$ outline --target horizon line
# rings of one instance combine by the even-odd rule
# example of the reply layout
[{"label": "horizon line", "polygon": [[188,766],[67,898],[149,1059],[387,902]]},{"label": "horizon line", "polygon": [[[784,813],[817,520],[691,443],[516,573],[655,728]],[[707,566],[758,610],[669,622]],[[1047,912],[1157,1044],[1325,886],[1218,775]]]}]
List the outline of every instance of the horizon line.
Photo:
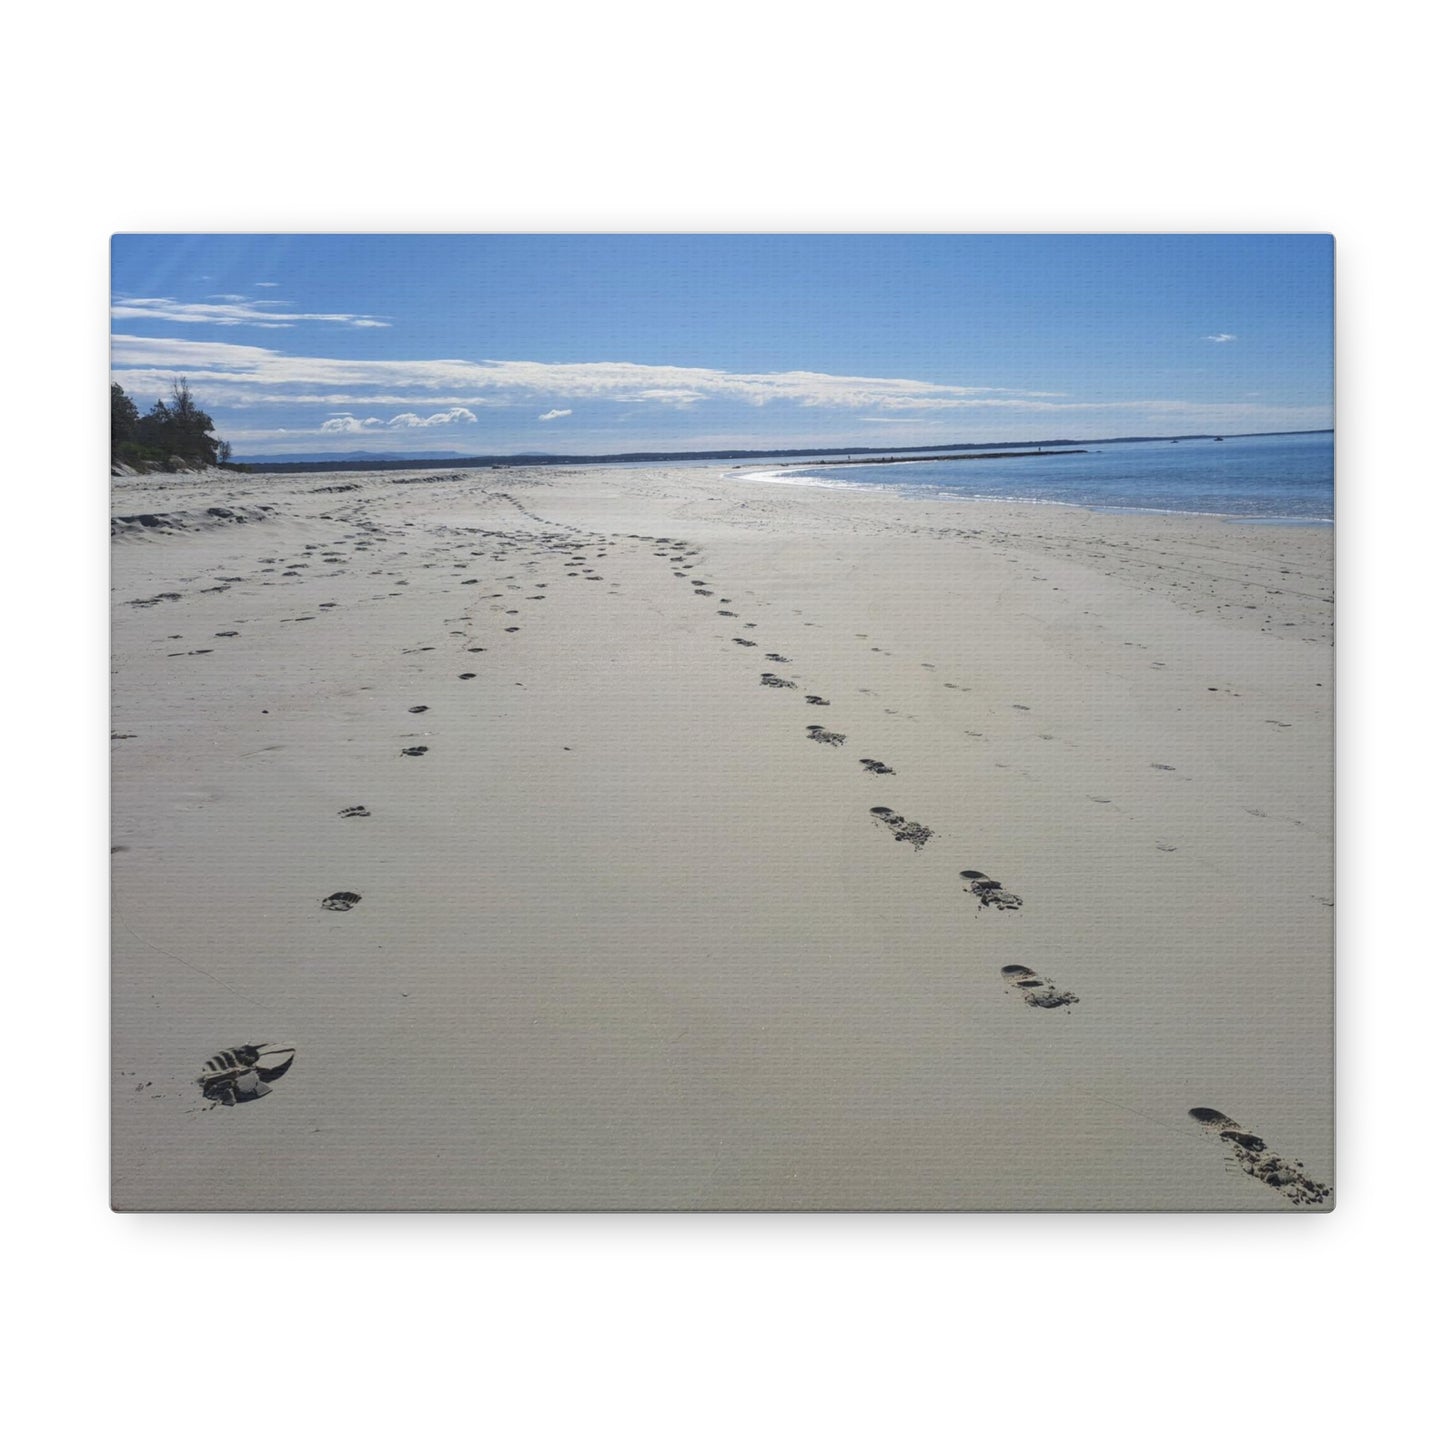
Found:
[{"label": "horizon line", "polygon": [[[923,445],[857,446],[834,445],[813,447],[675,449],[603,453],[516,452],[508,453],[458,453],[423,455],[399,454],[392,456],[359,450],[350,454],[351,462],[363,462],[376,469],[384,465],[439,464],[462,466],[471,463],[593,463],[658,460],[724,460],[753,457],[921,452],[935,453],[1069,445],[1098,445],[1211,438],[1236,439],[1255,437],[1333,434],[1336,428],[1332,427],[1229,433],[1202,432],[1152,435],[1130,435],[1094,438],[1048,438],[1019,441],[936,443]],[[237,465],[343,466],[348,463],[342,454],[321,452],[312,460],[301,459],[283,463],[259,454],[233,458]]]}]

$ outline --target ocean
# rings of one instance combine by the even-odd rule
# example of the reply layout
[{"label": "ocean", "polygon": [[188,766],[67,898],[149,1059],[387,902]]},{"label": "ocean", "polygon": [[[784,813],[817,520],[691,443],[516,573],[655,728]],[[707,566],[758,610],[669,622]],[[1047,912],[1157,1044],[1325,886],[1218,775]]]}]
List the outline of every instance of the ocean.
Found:
[{"label": "ocean", "polygon": [[1334,521],[1334,433],[1309,434],[1125,443],[1080,443],[1088,449],[1081,455],[1033,456],[1012,459],[815,466],[807,464],[739,468],[740,475],[795,485],[880,488],[906,495],[1069,505],[1108,511],[1189,513],[1223,516],[1245,521],[1321,524]]}]

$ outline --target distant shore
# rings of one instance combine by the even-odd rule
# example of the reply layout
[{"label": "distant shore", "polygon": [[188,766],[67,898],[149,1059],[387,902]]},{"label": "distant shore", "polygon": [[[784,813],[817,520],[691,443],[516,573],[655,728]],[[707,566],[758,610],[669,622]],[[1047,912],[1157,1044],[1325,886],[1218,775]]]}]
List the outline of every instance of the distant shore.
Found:
[{"label": "distant shore", "polygon": [[[389,471],[444,464],[471,469],[490,467],[653,465],[690,464],[700,462],[765,463],[774,458],[851,457],[860,460],[875,454],[996,452],[1005,451],[1015,455],[1037,455],[1039,449],[1071,448],[1088,450],[1117,445],[1220,440],[1218,435],[1199,433],[1168,436],[1125,436],[1094,438],[1051,438],[1009,442],[967,443],[935,443],[914,447],[829,446],[667,451],[638,451],[604,454],[522,453],[496,454],[385,455],[361,452],[343,454],[233,457],[233,461],[256,473],[301,473],[321,471]],[[1332,427],[1295,431],[1226,434],[1225,440],[1330,434]]]},{"label": "distant shore", "polygon": [[1085,454],[1091,449],[1081,447],[1061,450],[1036,449],[1029,451],[1014,451],[956,454],[943,454],[916,456],[878,456],[781,463],[769,466],[769,471],[800,467],[809,469],[826,466],[854,466],[896,464],[922,462],[983,461],[1044,456],[1056,456]]}]

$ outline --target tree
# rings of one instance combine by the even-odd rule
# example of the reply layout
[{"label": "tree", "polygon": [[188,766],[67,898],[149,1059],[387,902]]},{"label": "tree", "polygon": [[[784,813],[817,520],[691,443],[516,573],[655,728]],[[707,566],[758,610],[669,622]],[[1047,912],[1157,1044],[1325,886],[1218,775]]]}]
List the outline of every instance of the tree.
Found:
[{"label": "tree", "polygon": [[111,383],[111,439],[113,456],[123,444],[134,441],[136,427],[139,421],[139,413],[133,401],[117,383]]},{"label": "tree", "polygon": [[[157,400],[149,413],[137,420],[132,428],[133,441],[145,452],[153,454],[164,463],[175,457],[186,463],[213,465],[217,464],[220,442],[213,434],[213,420],[197,406],[186,379],[172,382],[171,401]],[[116,386],[113,390],[113,412],[115,404]]]},{"label": "tree", "polygon": [[212,434],[214,427],[213,420],[196,405],[186,380],[182,379],[172,383],[172,400],[169,409],[169,427],[175,443],[174,453],[188,461],[199,461],[213,466],[217,460],[218,439]]}]

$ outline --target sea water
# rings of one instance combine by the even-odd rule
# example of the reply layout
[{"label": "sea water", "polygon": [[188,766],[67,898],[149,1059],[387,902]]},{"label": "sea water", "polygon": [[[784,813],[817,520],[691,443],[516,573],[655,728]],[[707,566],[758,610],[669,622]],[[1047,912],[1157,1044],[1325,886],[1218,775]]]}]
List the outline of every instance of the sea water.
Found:
[{"label": "sea water", "polygon": [[888,464],[811,465],[740,469],[741,474],[790,484],[879,488],[914,496],[1035,503],[1060,503],[1107,511],[1195,513],[1262,522],[1330,523],[1334,514],[1334,436],[1328,432],[1268,436],[1076,444],[1087,449],[1080,454],[1051,456],[1034,453],[1002,460],[913,461]]}]

